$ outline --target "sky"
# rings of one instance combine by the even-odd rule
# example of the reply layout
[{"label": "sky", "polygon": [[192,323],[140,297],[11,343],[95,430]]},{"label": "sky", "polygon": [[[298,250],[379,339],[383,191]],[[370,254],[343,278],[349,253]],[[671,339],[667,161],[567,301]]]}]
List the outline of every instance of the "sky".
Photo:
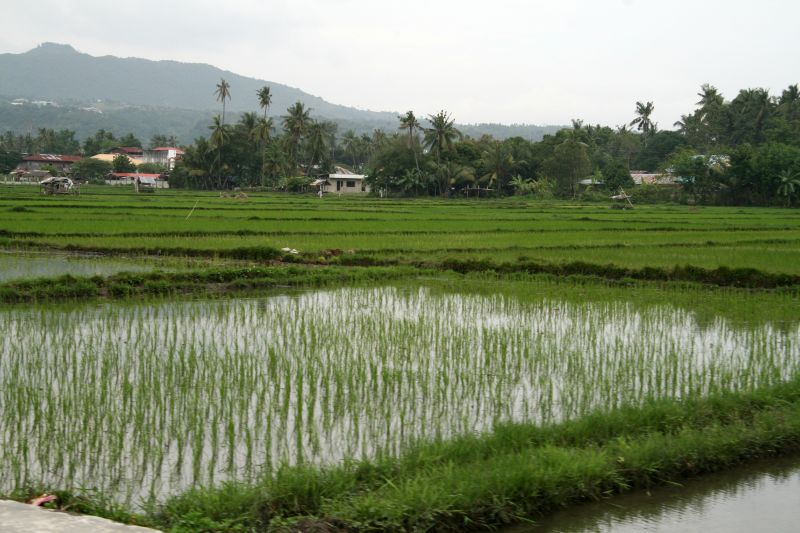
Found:
[{"label": "sky", "polygon": [[196,0],[113,2],[106,0],[0,0],[3,24],[0,33],[0,52],[24,52],[43,42],[66,43],[87,54],[207,63],[239,74],[293,86],[337,104],[378,111],[415,112],[419,117],[446,109],[460,123],[568,124],[571,119],[612,126],[632,121],[636,101],[655,103],[652,118],[664,129],[671,129],[677,119],[693,110],[701,84],[712,83],[730,100],[743,88],[763,87],[778,95],[788,85],[800,82],[800,3],[796,0],[549,0],[230,0],[216,1]]}]

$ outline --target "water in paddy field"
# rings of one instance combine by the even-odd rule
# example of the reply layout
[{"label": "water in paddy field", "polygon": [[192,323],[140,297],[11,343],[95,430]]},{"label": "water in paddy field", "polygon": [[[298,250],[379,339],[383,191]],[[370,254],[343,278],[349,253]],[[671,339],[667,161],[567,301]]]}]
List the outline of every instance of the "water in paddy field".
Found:
[{"label": "water in paddy field", "polygon": [[505,533],[582,533],[587,532],[608,533],[673,532],[698,533],[751,533],[756,532],[793,533],[799,530],[800,514],[800,456],[764,461],[720,473],[703,476],[680,485],[659,488],[616,497],[601,502],[572,507],[540,521],[536,526],[522,526],[509,529]]},{"label": "water in paddy field", "polygon": [[151,271],[155,268],[144,264],[89,256],[80,256],[68,254],[0,252],[0,282],[43,277],[56,277],[64,275],[81,276],[106,275],[122,272],[136,272]]},{"label": "water in paddy field", "polygon": [[748,389],[779,382],[796,373],[800,364],[800,325],[796,322],[740,322],[714,315],[700,317],[689,309],[666,304],[638,305],[628,300],[577,301],[509,291],[484,295],[424,285],[321,290],[246,299],[0,308],[0,491],[33,483],[60,487],[98,487],[126,501],[163,497],[191,486],[212,484],[228,479],[251,480],[281,464],[326,463],[384,453],[397,454],[411,441],[488,430],[503,421],[549,422],[656,397],[677,397],[730,389]]}]

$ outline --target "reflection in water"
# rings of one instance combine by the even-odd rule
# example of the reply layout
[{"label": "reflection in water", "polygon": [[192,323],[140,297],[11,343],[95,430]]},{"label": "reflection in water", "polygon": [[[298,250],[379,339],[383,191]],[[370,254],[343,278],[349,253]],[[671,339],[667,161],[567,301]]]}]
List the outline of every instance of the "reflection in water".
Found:
[{"label": "reflection in water", "polygon": [[795,456],[761,462],[721,473],[706,476],[686,482],[683,486],[662,487],[654,490],[616,497],[603,502],[572,507],[540,521],[538,525],[508,529],[507,533],[567,533],[590,532],[629,533],[646,532],[749,533],[758,532],[787,533],[800,531],[800,457]]},{"label": "reflection in water", "polygon": [[56,277],[65,275],[80,276],[108,275],[120,272],[140,272],[153,270],[152,266],[131,262],[118,261],[95,257],[59,254],[10,253],[0,252],[0,282],[41,277]]},{"label": "reflection in water", "polygon": [[682,397],[716,390],[750,388],[782,381],[800,368],[800,325],[778,330],[768,322],[756,326],[736,325],[722,318],[699,327],[692,312],[667,305],[638,306],[629,301],[571,302],[549,298],[439,292],[423,287],[326,290],[264,298],[81,306],[10,308],[0,310],[0,490],[32,483],[63,487],[95,486],[131,497],[156,497],[194,485],[209,485],[225,479],[251,480],[281,463],[327,463],[384,453],[397,454],[412,440],[486,430],[503,421],[545,422],[581,416],[590,410],[642,402],[655,397]]}]

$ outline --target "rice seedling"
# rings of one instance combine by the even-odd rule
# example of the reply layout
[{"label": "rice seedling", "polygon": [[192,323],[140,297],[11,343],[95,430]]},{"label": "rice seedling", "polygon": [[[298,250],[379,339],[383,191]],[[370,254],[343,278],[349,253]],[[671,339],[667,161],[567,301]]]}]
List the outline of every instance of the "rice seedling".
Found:
[{"label": "rice seedling", "polygon": [[[578,286],[543,280],[498,283],[489,291],[481,289],[486,279],[463,280],[455,291],[450,283],[407,284],[294,292],[252,299],[16,307],[0,309],[0,490],[44,484],[66,488],[95,487],[124,502],[160,499],[191,487],[205,487],[229,480],[255,482],[287,465],[331,465],[346,460],[397,456],[420,441],[438,441],[484,432],[508,422],[542,424],[579,419],[587,413],[648,404],[654,400],[696,398],[728,391],[753,391],[792,379],[800,366],[800,328],[793,294],[764,294],[758,297],[690,288],[646,291],[623,298],[603,286]],[[775,313],[752,320],[766,306]],[[724,305],[733,302],[740,314],[726,312]],[[701,296],[706,304],[691,304]]]}]

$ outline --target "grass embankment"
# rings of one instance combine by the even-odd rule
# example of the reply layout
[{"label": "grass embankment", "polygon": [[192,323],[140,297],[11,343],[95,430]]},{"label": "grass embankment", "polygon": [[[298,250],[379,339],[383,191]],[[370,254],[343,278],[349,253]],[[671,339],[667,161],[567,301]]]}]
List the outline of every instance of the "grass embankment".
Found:
[{"label": "grass embankment", "polygon": [[125,298],[151,296],[233,293],[282,287],[315,287],[331,284],[344,284],[364,282],[377,282],[419,275],[421,271],[408,268],[346,268],[342,267],[314,268],[299,266],[220,268],[180,272],[123,273],[107,276],[78,277],[67,275],[54,278],[42,278],[9,282],[0,284],[0,303],[16,303],[103,298]]},{"label": "grass embankment", "polygon": [[[62,503],[72,509],[172,531],[428,531],[484,529],[534,519],[570,504],[604,498],[621,492],[682,480],[756,458],[800,450],[800,379],[756,392],[716,394],[710,397],[652,402],[643,407],[593,413],[573,421],[550,425],[506,424],[488,434],[417,445],[398,458],[387,457],[326,468],[303,466],[282,468],[272,477],[252,486],[230,483],[219,487],[189,490],[142,514],[133,514],[98,498],[61,493]],[[13,494],[21,499],[37,491],[29,488]]]}]

